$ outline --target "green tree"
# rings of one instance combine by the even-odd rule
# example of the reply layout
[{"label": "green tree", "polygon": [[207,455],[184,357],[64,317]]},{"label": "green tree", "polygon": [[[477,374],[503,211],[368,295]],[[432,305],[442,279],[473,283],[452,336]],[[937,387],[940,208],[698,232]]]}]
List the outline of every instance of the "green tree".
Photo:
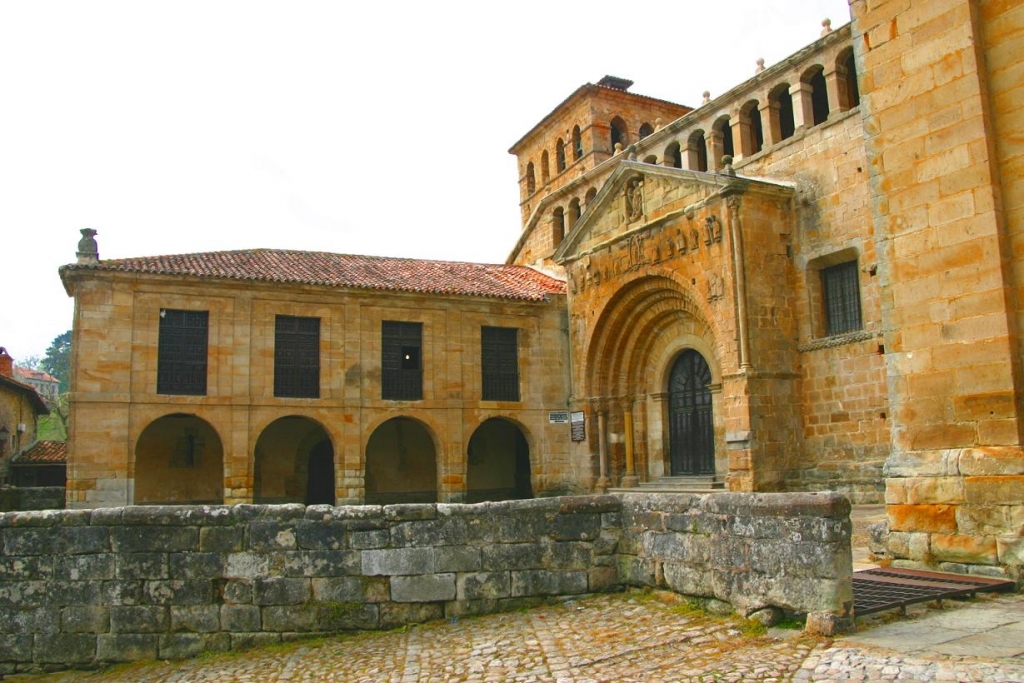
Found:
[{"label": "green tree", "polygon": [[60,381],[59,392],[63,394],[69,390],[70,365],[71,351],[71,331],[70,330],[57,336],[51,343],[39,365],[39,367]]}]

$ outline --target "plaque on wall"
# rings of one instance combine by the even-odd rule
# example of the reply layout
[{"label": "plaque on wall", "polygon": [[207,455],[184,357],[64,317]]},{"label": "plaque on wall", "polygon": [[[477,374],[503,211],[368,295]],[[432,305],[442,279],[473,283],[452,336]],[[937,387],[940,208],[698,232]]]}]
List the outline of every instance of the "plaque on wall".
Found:
[{"label": "plaque on wall", "polygon": [[554,424],[565,424],[569,422],[569,413],[566,411],[550,411],[549,414],[549,423]]},{"label": "plaque on wall", "polygon": [[573,411],[570,416],[570,422],[571,440],[575,442],[585,441],[586,436],[585,419],[585,415],[583,411]]}]

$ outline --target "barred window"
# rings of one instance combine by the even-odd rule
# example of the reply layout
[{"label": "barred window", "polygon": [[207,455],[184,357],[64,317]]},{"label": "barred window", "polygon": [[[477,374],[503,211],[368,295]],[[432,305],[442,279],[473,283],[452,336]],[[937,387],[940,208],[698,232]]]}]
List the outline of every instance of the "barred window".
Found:
[{"label": "barred window", "polygon": [[302,317],[277,315],[275,326],[274,396],[280,397],[319,398],[320,382],[320,319],[313,317]]},{"label": "barred window", "polygon": [[834,336],[862,329],[862,322],[857,261],[850,261],[821,269],[826,328],[826,336]]},{"label": "barred window", "polygon": [[386,400],[422,400],[422,323],[382,321],[382,398]]},{"label": "barred window", "polygon": [[518,342],[518,330],[514,328],[491,327],[483,326],[481,332],[482,400],[507,401],[519,401]]},{"label": "barred window", "polygon": [[157,393],[179,395],[206,395],[207,384],[208,311],[161,309],[159,325]]}]

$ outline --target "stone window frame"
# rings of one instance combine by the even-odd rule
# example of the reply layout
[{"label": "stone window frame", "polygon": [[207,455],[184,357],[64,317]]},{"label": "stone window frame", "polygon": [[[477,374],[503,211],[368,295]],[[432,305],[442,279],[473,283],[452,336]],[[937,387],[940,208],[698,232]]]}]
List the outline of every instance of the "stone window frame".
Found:
[{"label": "stone window frame", "polygon": [[[810,309],[812,313],[812,334],[815,339],[836,338],[864,331],[863,298],[864,283],[861,281],[859,264],[860,254],[856,247],[848,247],[809,260],[807,264],[807,288],[810,299]],[[845,297],[846,306],[855,308],[854,314],[850,316],[850,322],[840,325],[842,321],[836,318],[833,312],[837,309],[829,305],[829,287],[835,294],[831,295],[836,305],[842,305],[843,301],[837,300]]]}]

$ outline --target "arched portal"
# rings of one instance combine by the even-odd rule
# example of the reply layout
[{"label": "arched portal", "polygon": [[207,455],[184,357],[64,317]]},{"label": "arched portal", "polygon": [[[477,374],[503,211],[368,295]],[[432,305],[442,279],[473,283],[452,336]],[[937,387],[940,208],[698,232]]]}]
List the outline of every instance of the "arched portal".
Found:
[{"label": "arched portal", "polygon": [[220,437],[212,426],[204,420],[193,415],[179,413],[160,417],[146,427],[138,439],[135,450],[133,503],[138,504],[220,504],[223,500],[223,449]]},{"label": "arched portal", "polygon": [[669,402],[669,433],[671,474],[676,475],[713,475],[715,471],[712,395],[710,386],[712,379],[710,367],[701,354],[689,348],[677,357],[670,372],[668,392]]},{"label": "arched portal", "polygon": [[258,503],[275,503],[335,504],[334,450],[330,439],[325,429],[315,421],[301,416],[288,416],[276,420],[265,428],[256,442],[254,462],[254,501]]},{"label": "arched portal", "polygon": [[501,418],[492,418],[483,422],[474,432],[469,442],[468,453],[466,502],[470,503],[533,498],[532,492],[529,447],[524,434],[516,424]]},{"label": "arched portal", "polygon": [[432,503],[437,501],[437,483],[436,450],[432,436],[422,423],[408,417],[397,417],[388,420],[379,426],[371,435],[366,445],[365,502],[371,504]]}]

